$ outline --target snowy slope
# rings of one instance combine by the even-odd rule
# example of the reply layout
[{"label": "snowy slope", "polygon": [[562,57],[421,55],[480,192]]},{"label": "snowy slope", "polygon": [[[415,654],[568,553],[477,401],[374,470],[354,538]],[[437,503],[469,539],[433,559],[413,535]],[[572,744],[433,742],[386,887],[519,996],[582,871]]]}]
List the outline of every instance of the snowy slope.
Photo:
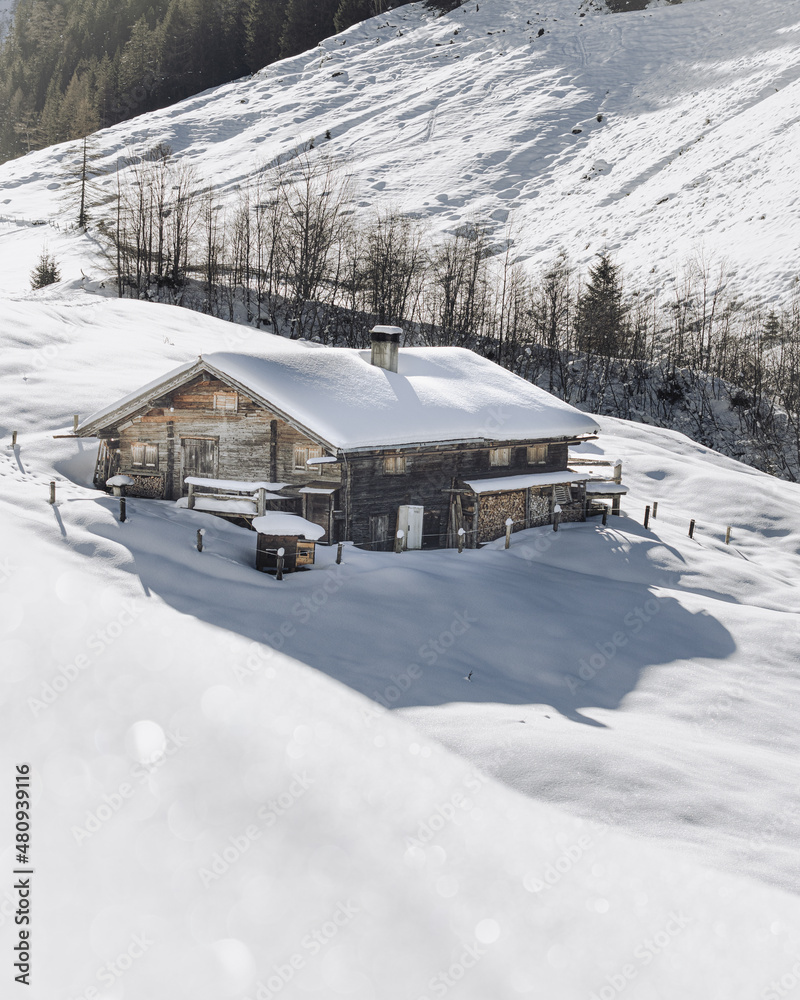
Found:
[{"label": "snowy slope", "polygon": [[[696,254],[725,265],[744,292],[785,297],[797,272],[799,208],[795,182],[800,91],[800,20],[795,0],[773,0],[754,9],[751,0],[712,0],[611,14],[575,0],[483,0],[438,18],[416,3],[358,25],[312,51],[274,65],[256,75],[113,128],[97,137],[108,170],[128,151],[166,142],[196,167],[201,177],[228,194],[247,182],[255,167],[315,138],[317,148],[347,158],[357,179],[359,208],[390,204],[427,216],[443,231],[475,217],[491,222],[499,233],[513,216],[518,247],[534,264],[550,259],[562,244],[583,264],[604,246],[649,286],[668,289],[670,275]],[[73,219],[76,210],[65,205],[65,170],[78,156],[73,143],[37,153],[0,167],[0,215],[22,219]],[[6,288],[19,288],[41,248],[43,232],[13,233],[13,252],[0,280]],[[65,277],[76,277],[96,250],[91,242],[69,251],[64,238],[50,231],[64,259]],[[98,198],[112,193],[113,177],[97,184]],[[0,255],[10,238],[0,235]]]},{"label": "snowy slope", "polygon": [[[519,532],[508,552],[499,543],[474,552],[365,553],[347,547],[341,568],[324,548],[314,569],[277,582],[254,571],[252,533],[161,502],[130,500],[128,522],[117,522],[115,501],[88,487],[95,451],[86,440],[52,438],[72,420],[202,352],[237,348],[264,335],[172,307],[102,299],[64,285],[33,299],[4,301],[0,486],[0,655],[0,742],[6,774],[22,758],[34,766],[34,986],[16,991],[37,1000],[159,998],[349,997],[358,1000],[540,997],[733,1000],[767,996],[771,981],[793,978],[800,935],[796,842],[800,805],[797,736],[800,545],[799,487],[772,479],[667,431],[601,418],[603,434],[588,450],[622,458],[631,492],[620,520]],[[13,943],[11,853],[5,851],[0,889],[0,930],[6,955]],[[9,809],[0,812],[0,844],[11,843]],[[644,505],[661,505],[648,532],[640,524]],[[204,553],[194,550],[196,527],[206,527]],[[46,504],[49,480],[58,482],[58,504]],[[685,536],[690,516],[699,519],[694,541]]]}]

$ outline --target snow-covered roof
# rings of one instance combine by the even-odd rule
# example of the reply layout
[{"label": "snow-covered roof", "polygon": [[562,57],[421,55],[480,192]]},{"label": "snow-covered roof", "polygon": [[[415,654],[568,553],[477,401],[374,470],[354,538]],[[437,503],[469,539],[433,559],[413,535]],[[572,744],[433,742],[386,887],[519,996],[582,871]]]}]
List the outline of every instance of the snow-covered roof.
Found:
[{"label": "snow-covered roof", "polygon": [[325,535],[325,529],[319,525],[295,514],[280,512],[269,512],[264,515],[254,518],[251,525],[258,533],[267,535],[304,537],[309,540],[316,540]]},{"label": "snow-covered roof", "polygon": [[583,436],[597,432],[598,424],[589,416],[507,370],[467,349],[452,347],[416,347],[400,349],[397,374],[370,364],[370,351],[327,347],[267,335],[269,347],[263,354],[212,353],[190,365],[184,365],[91,416],[77,430],[86,434],[104,427],[103,418],[119,419],[124,408],[131,414],[154,397],[205,370],[232,384],[305,430],[331,448],[342,451],[445,442],[548,440]]},{"label": "snow-covered roof", "polygon": [[487,479],[473,480],[463,480],[473,492],[478,494],[515,491],[533,487],[542,487],[583,482],[589,479],[589,476],[572,472],[567,469],[549,473],[524,474]]}]

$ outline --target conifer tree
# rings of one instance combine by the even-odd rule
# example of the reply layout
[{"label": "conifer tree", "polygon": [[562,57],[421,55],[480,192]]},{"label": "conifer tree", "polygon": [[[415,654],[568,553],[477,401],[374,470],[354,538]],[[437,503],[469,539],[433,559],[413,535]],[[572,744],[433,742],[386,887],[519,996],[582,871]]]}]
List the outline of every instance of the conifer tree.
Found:
[{"label": "conifer tree", "polygon": [[46,248],[43,248],[38,264],[31,273],[30,279],[32,289],[37,290],[59,281],[61,277],[60,270],[55,258],[50,255]]}]

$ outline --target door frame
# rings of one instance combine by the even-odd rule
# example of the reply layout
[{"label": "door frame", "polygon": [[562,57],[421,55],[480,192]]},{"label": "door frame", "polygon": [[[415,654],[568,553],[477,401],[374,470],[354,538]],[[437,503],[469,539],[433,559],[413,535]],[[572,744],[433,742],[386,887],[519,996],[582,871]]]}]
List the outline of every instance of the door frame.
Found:
[{"label": "door frame", "polygon": [[213,476],[209,478],[219,478],[219,436],[195,434],[181,434],[179,439],[180,443],[180,462],[179,477],[180,495],[185,496],[188,491],[184,482],[185,478],[184,461],[184,441],[191,440],[201,440],[212,441],[216,444]]}]

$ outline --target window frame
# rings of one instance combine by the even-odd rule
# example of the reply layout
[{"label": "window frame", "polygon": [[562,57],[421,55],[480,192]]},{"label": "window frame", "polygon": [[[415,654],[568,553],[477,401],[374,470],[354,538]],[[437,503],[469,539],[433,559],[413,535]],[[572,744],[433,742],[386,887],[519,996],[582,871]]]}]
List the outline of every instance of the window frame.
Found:
[{"label": "window frame", "polygon": [[[527,445],[527,460],[529,465],[546,465],[549,461],[549,445],[547,444]],[[543,454],[544,458],[534,458],[533,455],[537,452]]]},{"label": "window frame", "polygon": [[[503,446],[489,449],[489,463],[491,467],[509,467],[512,463],[512,450],[510,446]],[[500,460],[502,454],[505,454],[505,460]]]},{"label": "window frame", "polygon": [[[309,469],[307,463],[309,458],[319,458],[324,457],[322,446],[317,445],[295,444],[293,452],[293,468],[294,472],[300,472],[309,473]],[[298,456],[301,452],[305,454],[302,460],[302,464],[298,464]]]},{"label": "window frame", "polygon": [[[238,412],[239,392],[234,390],[221,390],[213,392],[213,411],[224,413]],[[232,400],[233,406],[225,405],[218,405],[218,400]]]},{"label": "window frame", "polygon": [[[159,470],[159,445],[142,441],[131,442],[131,468],[146,470],[151,469]],[[153,457],[153,451],[155,460],[154,462],[149,462],[148,457]],[[140,451],[140,457],[137,461],[137,451]]]},{"label": "window frame", "polygon": [[384,455],[384,474],[389,475],[405,475],[408,471],[407,457],[404,455],[394,455]]}]

